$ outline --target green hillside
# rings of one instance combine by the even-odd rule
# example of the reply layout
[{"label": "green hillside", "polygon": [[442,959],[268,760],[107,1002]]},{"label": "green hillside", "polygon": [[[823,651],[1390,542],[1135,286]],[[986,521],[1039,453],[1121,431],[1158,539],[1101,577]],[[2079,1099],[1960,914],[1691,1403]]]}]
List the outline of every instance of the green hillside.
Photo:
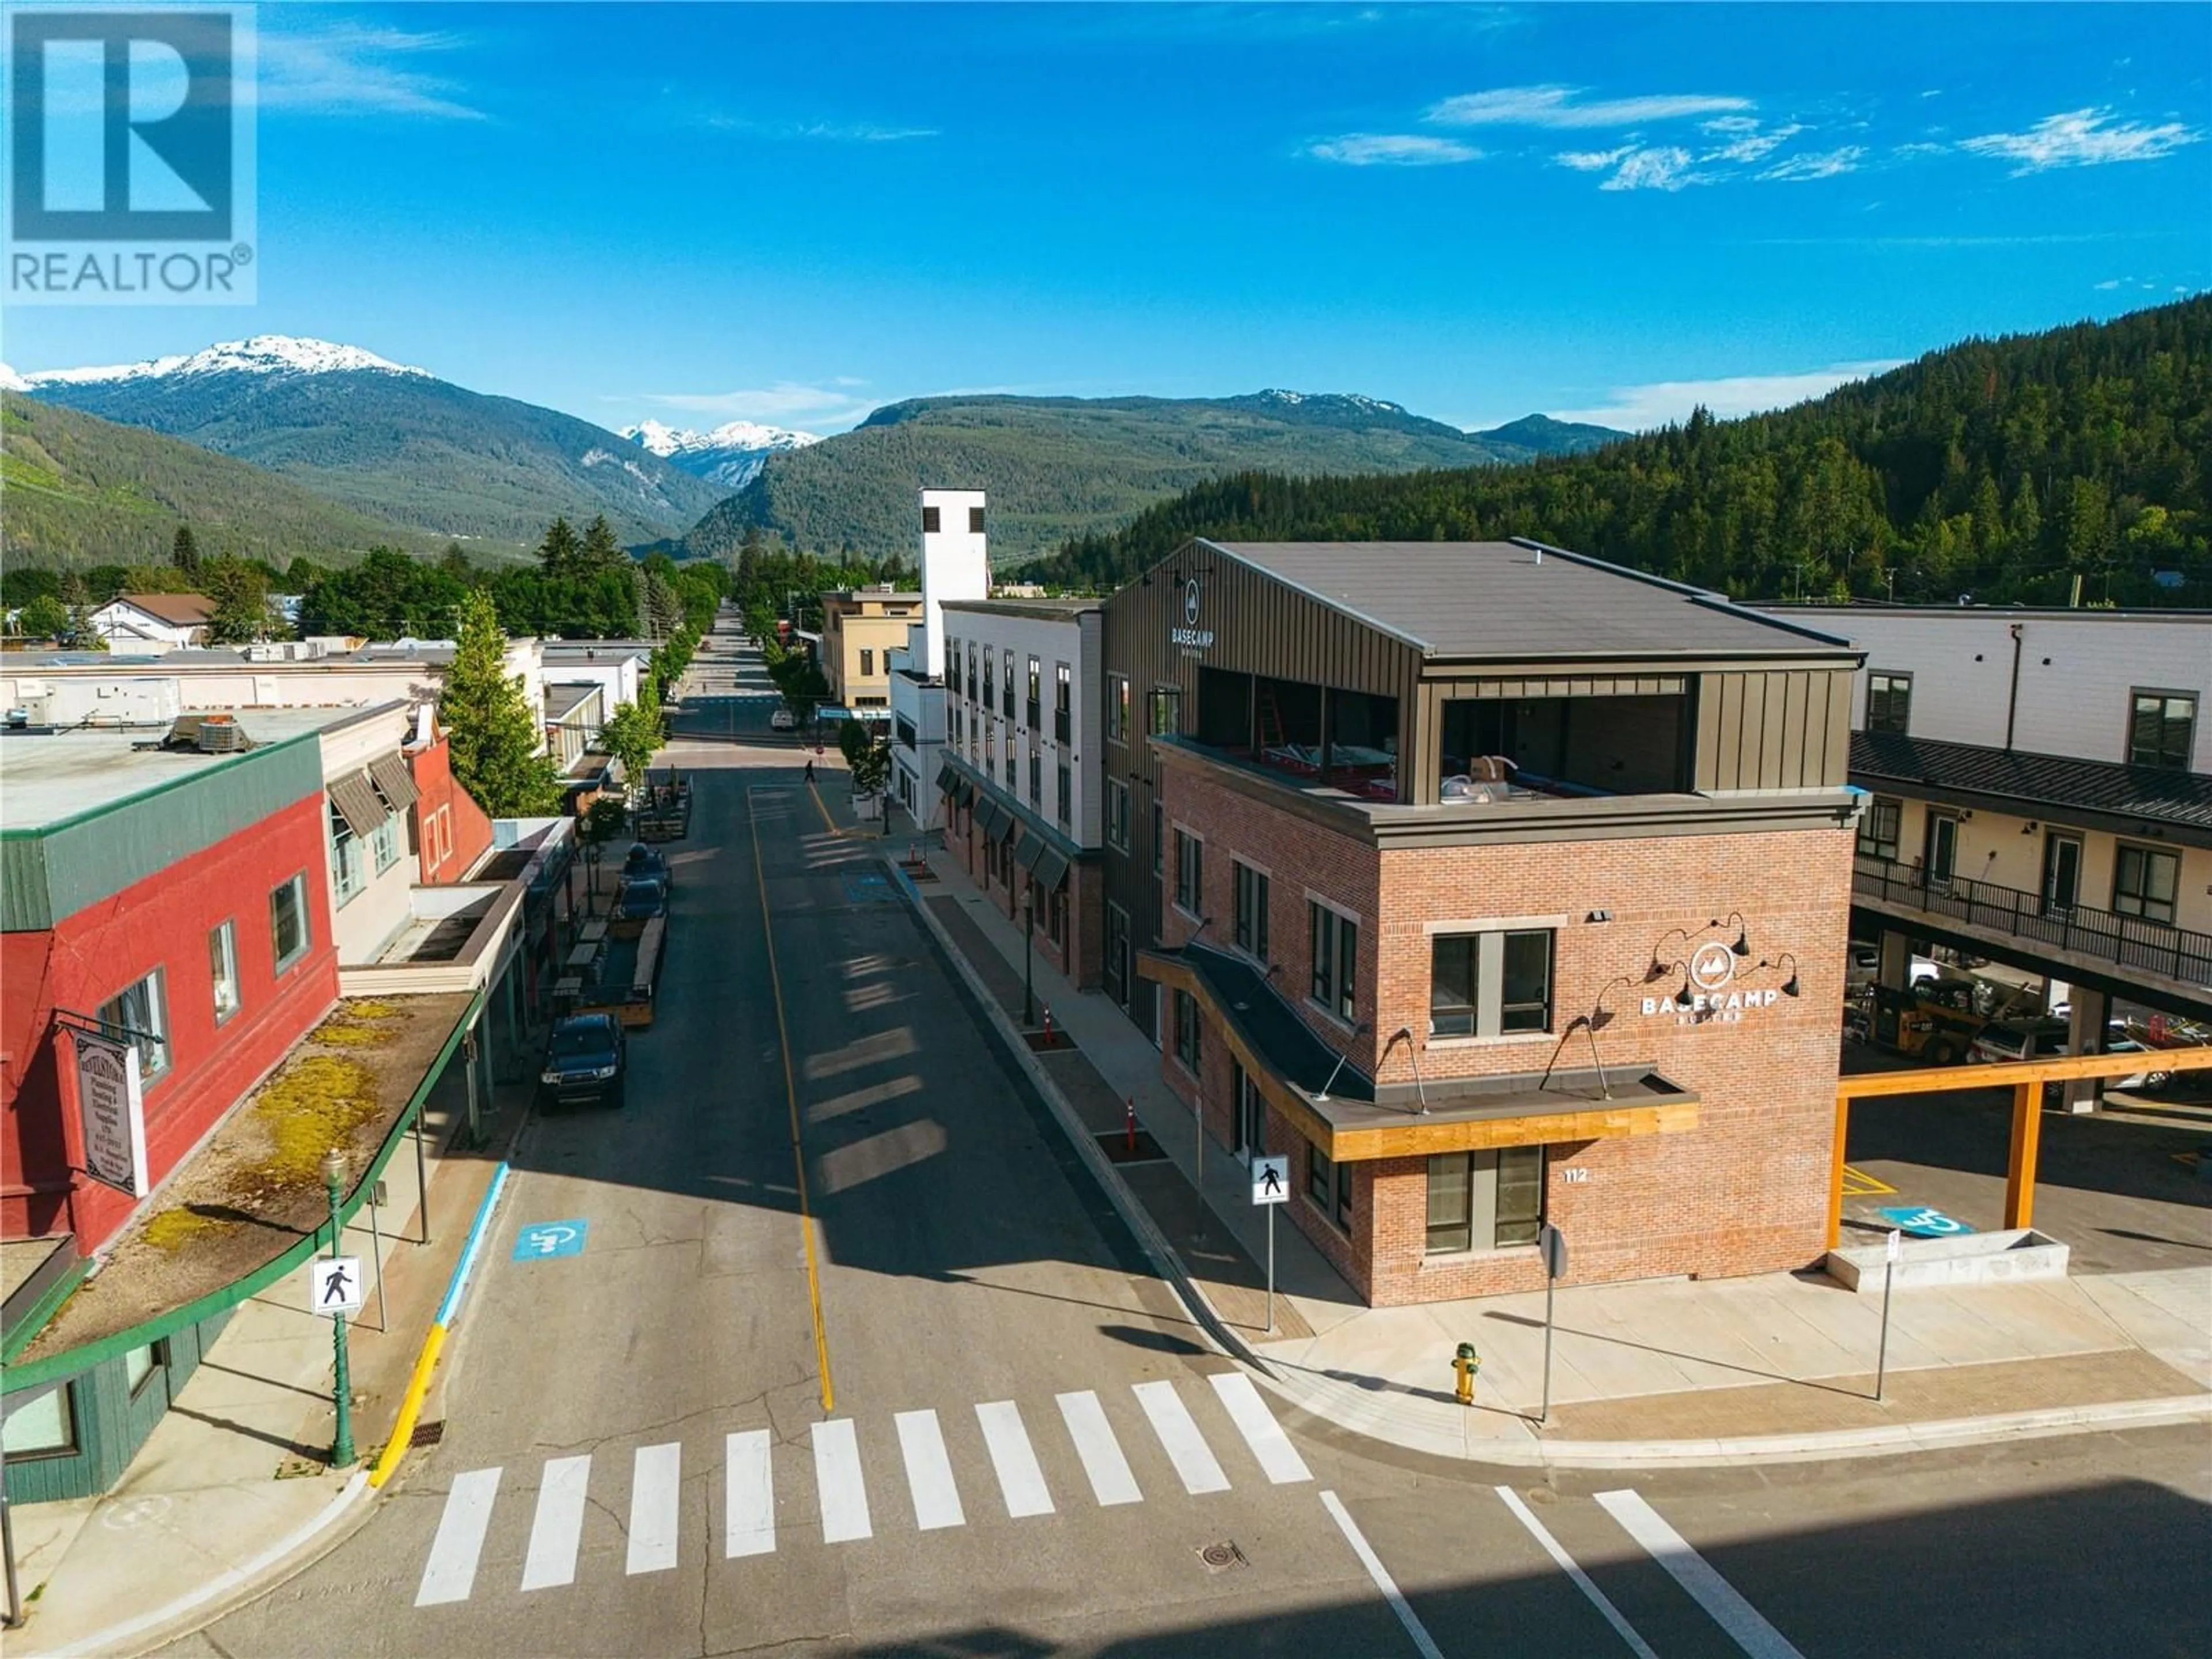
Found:
[{"label": "green hillside", "polygon": [[1698,411],[1686,424],[1578,455],[1511,467],[1431,471],[1407,477],[1291,477],[1257,471],[1200,485],[1114,533],[1074,538],[1030,573],[1051,581],[1107,587],[1128,578],[1195,534],[1249,539],[1456,539],[1524,535],[1744,598],[1857,597],[2066,605],[2078,591],[2082,603],[2212,606],[2212,295],[2036,335],[1966,342],[1785,411],[1723,422]]},{"label": "green hillside", "polygon": [[320,563],[345,562],[378,544],[428,553],[444,544],[434,538],[337,504],[286,478],[189,443],[9,392],[0,394],[0,547],[8,560],[58,566],[167,562],[179,524],[189,524],[206,556],[230,553],[284,565],[301,555]]},{"label": "green hillside", "polygon": [[1267,392],[1226,399],[954,398],[914,400],[878,410],[857,428],[805,448],[772,455],[751,484],[709,511],[684,538],[694,556],[726,556],[753,530],[831,556],[848,549],[863,557],[912,556],[917,529],[916,491],[922,486],[983,489],[989,493],[994,562],[1016,564],[1075,536],[1112,529],[1164,497],[1224,473],[1258,468],[1288,475],[1347,471],[1397,471],[1522,459],[1551,447],[1584,445],[1599,428],[1533,428],[1519,441],[1462,431],[1371,398]]}]

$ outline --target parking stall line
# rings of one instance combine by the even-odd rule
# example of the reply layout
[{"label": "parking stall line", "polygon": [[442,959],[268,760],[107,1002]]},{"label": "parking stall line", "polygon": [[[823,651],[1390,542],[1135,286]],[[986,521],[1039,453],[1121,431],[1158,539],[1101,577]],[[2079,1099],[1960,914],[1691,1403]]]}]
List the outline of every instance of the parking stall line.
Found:
[{"label": "parking stall line", "polygon": [[1595,1501],[1691,1595],[1751,1659],[1803,1659],[1798,1650],[1633,1490],[1596,1493]]},{"label": "parking stall line", "polygon": [[1656,1653],[1535,1516],[1510,1486],[1499,1486],[1494,1490],[1509,1510],[1590,1601],[1638,1659],[1657,1659]]},{"label": "parking stall line", "polygon": [[1187,1491],[1194,1495],[1226,1490],[1230,1482],[1170,1380],[1156,1380],[1133,1385],[1132,1389]]},{"label": "parking stall line", "polygon": [[768,1430],[731,1432],[726,1437],[725,1559],[772,1553],[775,1548],[775,1523],[771,1462],[772,1435]]},{"label": "parking stall line", "polygon": [[592,1458],[587,1455],[550,1460],[544,1466],[520,1588],[525,1591],[572,1583],[574,1579]]},{"label": "parking stall line", "polygon": [[501,1468],[468,1471],[456,1477],[450,1490],[414,1604],[418,1607],[466,1601],[471,1592],[477,1564],[487,1534]]},{"label": "parking stall line", "polygon": [[1114,1435],[1097,1393],[1085,1390],[1058,1395],[1057,1401],[1063,1419],[1098,1503],[1103,1506],[1140,1502],[1143,1495]]},{"label": "parking stall line", "polygon": [[638,1448],[635,1455],[626,1571],[631,1575],[671,1569],[677,1565],[680,1506],[680,1442]]},{"label": "parking stall line", "polygon": [[1251,1379],[1241,1371],[1215,1373],[1209,1380],[1223,1405],[1270,1480],[1277,1485],[1311,1480],[1310,1471],[1258,1393]]},{"label": "parking stall line", "polygon": [[1442,1653],[1400,1590],[1396,1583],[1334,1492],[1323,1490],[1320,1499],[1423,1659],[1443,1659]]},{"label": "parking stall line", "polygon": [[811,1436],[816,1473],[823,1536],[825,1542],[854,1541],[872,1536],[872,1521],[858,1451],[856,1431],[851,1419],[821,1420],[813,1425]]},{"label": "parking stall line", "polygon": [[1054,1513],[1054,1504],[1033,1447],[1014,1401],[979,1402],[975,1408],[1011,1519]]},{"label": "parking stall line", "polygon": [[941,1529],[965,1525],[965,1517],[939,1419],[934,1410],[922,1409],[896,1413],[894,1420],[902,1450],[919,1530]]}]

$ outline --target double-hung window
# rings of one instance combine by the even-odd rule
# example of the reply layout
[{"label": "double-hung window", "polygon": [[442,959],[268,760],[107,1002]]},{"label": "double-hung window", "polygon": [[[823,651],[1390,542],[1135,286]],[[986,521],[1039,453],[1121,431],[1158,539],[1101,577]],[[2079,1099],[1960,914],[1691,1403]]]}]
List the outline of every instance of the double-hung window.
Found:
[{"label": "double-hung window", "polygon": [[1040,752],[1033,750],[1029,754],[1029,798],[1030,805],[1035,807],[1041,807],[1042,796],[1042,761]]},{"label": "double-hung window", "polygon": [[242,1000],[237,959],[234,921],[227,920],[209,933],[209,956],[215,1018],[219,1025],[239,1011]]},{"label": "double-hung window", "polygon": [[1268,944],[1269,875],[1238,860],[1232,860],[1234,897],[1234,942],[1238,948],[1262,963],[1269,959]]},{"label": "double-hung window", "polygon": [[1875,672],[1869,673],[1865,729],[1871,733],[1905,734],[1908,731],[1912,677],[1907,673]]},{"label": "double-hung window", "polygon": [[1357,1003],[1357,966],[1358,950],[1358,926],[1355,920],[1318,901],[1309,901],[1312,1000],[1340,1019],[1348,1022],[1354,1020]]},{"label": "double-hung window", "polygon": [[364,890],[368,881],[367,854],[349,823],[333,802],[328,808],[331,867],[337,906],[343,907]]},{"label": "double-hung window", "polygon": [[164,974],[156,969],[102,1004],[97,1012],[100,1023],[138,1050],[141,1079],[149,1082],[170,1068]]},{"label": "double-hung window", "polygon": [[275,971],[280,974],[305,955],[311,943],[310,919],[304,873],[296,873],[270,892],[270,903],[272,949]]},{"label": "double-hung window", "polygon": [[2129,760],[2131,765],[2185,770],[2190,767],[2197,702],[2194,695],[2138,690],[2132,694]]},{"label": "double-hung window", "polygon": [[2119,914],[2171,924],[2175,921],[2179,874],[2179,857],[2175,852],[2121,842],[2116,848],[2112,908]]},{"label": "double-hung window", "polygon": [[1553,933],[1549,928],[1436,935],[1432,940],[1430,1030],[1431,1036],[1492,1036],[1547,1031],[1551,1027]]},{"label": "double-hung window", "polygon": [[[988,647],[985,647],[981,653],[981,702],[988,708],[995,702],[994,656]],[[974,694],[974,674],[971,664],[970,682],[970,694]]]},{"label": "double-hung window", "polygon": [[1862,856],[1893,863],[1898,856],[1902,802],[1894,799],[1874,797],[1869,800],[1863,813],[1857,832],[1856,852]]},{"label": "double-hung window", "polygon": [[1063,757],[1056,765],[1056,820],[1063,828],[1070,826],[1072,818],[1072,770]]},{"label": "double-hung window", "polygon": [[1069,665],[1061,663],[1055,665],[1054,738],[1058,744],[1066,744],[1072,740],[1072,671]]},{"label": "double-hung window", "polygon": [[1125,742],[1127,731],[1131,701],[1130,684],[1126,675],[1114,674],[1109,676],[1107,684],[1106,734],[1109,742]]},{"label": "double-hung window", "polygon": [[1149,732],[1155,735],[1172,735],[1179,731],[1181,689],[1173,687],[1157,687],[1151,693],[1149,702]]},{"label": "double-hung window", "polygon": [[1200,1075],[1200,1016],[1195,1000],[1187,992],[1177,988],[1174,994],[1174,1016],[1176,1053],[1179,1060],[1194,1077]]},{"label": "double-hung window", "polygon": [[1003,714],[1010,721],[1013,720],[1016,711],[1015,653],[1010,649],[1002,651],[1002,692]]},{"label": "double-hung window", "polygon": [[1502,1249],[1536,1243],[1543,1213],[1545,1156],[1542,1146],[1516,1146],[1492,1150],[1434,1154],[1427,1159],[1426,1253],[1432,1255]]},{"label": "double-hung window", "polygon": [[402,818],[398,813],[389,813],[370,837],[374,871],[379,876],[389,870],[398,860],[403,848]]},{"label": "double-hung window", "polygon": [[1352,1207],[1352,1165],[1333,1160],[1310,1142],[1307,1146],[1307,1194],[1312,1202],[1340,1228],[1349,1229]]},{"label": "double-hung window", "polygon": [[1127,851],[1130,823],[1130,793],[1127,784],[1121,780],[1110,778],[1106,781],[1105,801],[1106,818],[1104,828],[1105,838],[1109,845],[1124,852]]},{"label": "double-hung window", "polygon": [[1202,917],[1203,890],[1202,872],[1203,842],[1179,826],[1176,831],[1176,858],[1175,901],[1178,908],[1192,917]]},{"label": "double-hung window", "polygon": [[1027,725],[1031,732],[1036,732],[1041,726],[1041,663],[1038,657],[1032,655],[1027,658],[1027,667],[1025,708]]}]

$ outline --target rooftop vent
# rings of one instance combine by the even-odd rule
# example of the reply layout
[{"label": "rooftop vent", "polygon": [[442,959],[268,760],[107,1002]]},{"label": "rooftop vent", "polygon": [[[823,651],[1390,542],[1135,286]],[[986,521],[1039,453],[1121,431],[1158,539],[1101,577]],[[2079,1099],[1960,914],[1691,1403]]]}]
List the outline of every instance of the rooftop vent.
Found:
[{"label": "rooftop vent", "polygon": [[222,754],[242,752],[252,747],[252,740],[233,714],[184,714],[176,720],[161,746],[170,750],[190,750],[203,753]]}]

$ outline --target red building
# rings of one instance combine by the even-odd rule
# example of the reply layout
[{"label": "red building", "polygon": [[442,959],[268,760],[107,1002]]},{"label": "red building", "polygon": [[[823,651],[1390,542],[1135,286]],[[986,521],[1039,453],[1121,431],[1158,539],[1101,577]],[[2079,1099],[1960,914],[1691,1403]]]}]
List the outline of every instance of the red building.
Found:
[{"label": "red building", "polygon": [[453,776],[449,742],[427,706],[419,714],[416,736],[404,750],[420,798],[415,806],[421,882],[427,885],[451,884],[466,878],[493,846],[493,828],[489,817]]},{"label": "red building", "polygon": [[155,1188],[336,1003],[339,978],[325,869],[327,815],[319,732],[353,711],[255,710],[237,726],[208,722],[216,734],[248,728],[249,748],[200,748],[191,739],[141,750],[143,734],[113,731],[7,735],[0,763],[8,784],[0,805],[0,1235],[11,1239],[73,1234],[76,1252],[87,1255],[112,1239],[137,1209],[139,1196],[89,1176],[74,1032],[106,1034],[136,1048],[141,1079],[144,1187]]}]

